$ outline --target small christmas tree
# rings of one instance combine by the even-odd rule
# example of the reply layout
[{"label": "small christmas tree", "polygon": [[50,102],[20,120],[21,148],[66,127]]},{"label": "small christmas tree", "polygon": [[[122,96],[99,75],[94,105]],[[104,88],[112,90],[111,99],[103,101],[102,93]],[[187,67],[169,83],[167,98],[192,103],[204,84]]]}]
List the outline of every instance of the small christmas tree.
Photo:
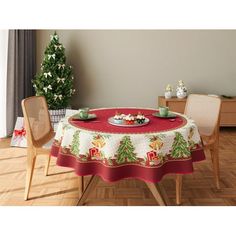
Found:
[{"label": "small christmas tree", "polygon": [[132,144],[131,140],[129,136],[124,136],[121,141],[117,153],[117,163],[119,164],[127,162],[135,162],[136,160],[136,153],[134,153],[134,146]]},{"label": "small christmas tree", "polygon": [[73,88],[73,82],[72,67],[66,65],[65,49],[61,43],[59,43],[59,38],[55,31],[54,35],[51,35],[51,40],[44,53],[44,59],[41,65],[41,72],[37,74],[32,82],[36,92],[37,96],[43,95],[46,99],[48,104],[49,109],[61,109],[67,107],[71,98],[75,91]]},{"label": "small christmas tree", "polygon": [[172,145],[172,157],[177,158],[185,157],[189,157],[191,154],[189,150],[188,143],[184,138],[181,133],[177,132],[175,132],[175,137],[174,141]]}]

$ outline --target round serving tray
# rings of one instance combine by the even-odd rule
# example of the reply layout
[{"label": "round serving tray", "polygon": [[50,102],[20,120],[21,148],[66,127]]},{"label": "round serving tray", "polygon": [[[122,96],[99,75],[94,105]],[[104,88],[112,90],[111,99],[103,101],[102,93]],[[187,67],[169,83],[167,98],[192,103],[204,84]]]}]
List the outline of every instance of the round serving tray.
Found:
[{"label": "round serving tray", "polygon": [[135,122],[135,123],[130,125],[128,124],[123,124],[115,123],[114,119],[115,118],[111,117],[109,118],[108,119],[108,123],[115,126],[124,127],[130,128],[134,127],[138,127],[147,125],[149,123],[149,119],[147,118],[146,117],[144,123],[140,124]]}]

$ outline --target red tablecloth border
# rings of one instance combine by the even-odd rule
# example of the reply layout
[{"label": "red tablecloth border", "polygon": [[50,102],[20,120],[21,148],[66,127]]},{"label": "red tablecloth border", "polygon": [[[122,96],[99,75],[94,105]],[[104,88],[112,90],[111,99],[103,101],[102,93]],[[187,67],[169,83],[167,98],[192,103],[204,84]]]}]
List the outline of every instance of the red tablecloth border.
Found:
[{"label": "red tablecloth border", "polygon": [[80,176],[93,175],[97,175],[101,177],[104,181],[111,182],[117,181],[126,178],[134,178],[142,180],[148,182],[157,183],[162,179],[164,175],[169,174],[189,174],[193,172],[192,162],[196,162],[200,161],[205,160],[205,155],[203,149],[200,149],[192,151],[191,154],[192,159],[185,160],[178,163],[178,161],[173,161],[167,162],[159,168],[149,168],[141,166],[129,164],[130,165],[124,165],[119,167],[113,168],[106,166],[101,163],[97,162],[91,163],[86,163],[80,162],[72,155],[64,154],[60,152],[60,146],[53,145],[51,151],[51,156],[58,157],[57,161],[57,165],[65,167],[73,168],[76,174]]}]

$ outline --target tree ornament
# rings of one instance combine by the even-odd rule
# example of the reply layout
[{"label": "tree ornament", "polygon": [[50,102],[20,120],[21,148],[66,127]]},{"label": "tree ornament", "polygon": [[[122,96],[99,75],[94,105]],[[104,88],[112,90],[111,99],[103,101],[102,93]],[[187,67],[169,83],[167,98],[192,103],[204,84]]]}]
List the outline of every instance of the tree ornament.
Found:
[{"label": "tree ornament", "polygon": [[51,72],[47,72],[47,74],[45,71],[44,75],[47,79],[48,75],[49,77],[53,77],[52,76]]},{"label": "tree ornament", "polygon": [[57,34],[55,33],[53,33],[55,34],[50,36],[52,42],[53,39],[54,40],[58,40],[59,38]]},{"label": "tree ornament", "polygon": [[48,55],[48,59],[50,60],[52,58],[55,60],[56,55],[54,54],[50,55]]},{"label": "tree ornament", "polygon": [[75,92],[75,89],[71,89],[70,92],[72,94],[76,93]]},{"label": "tree ornament", "polygon": [[65,78],[59,78],[58,76],[57,81],[57,83],[60,83],[60,80],[63,84],[65,80]]},{"label": "tree ornament", "polygon": [[48,90],[52,90],[52,88],[50,84],[48,87],[44,87],[43,90],[47,93]]},{"label": "tree ornament", "polygon": [[64,68],[63,69],[65,68],[65,64],[58,64],[58,69]]},{"label": "tree ornament", "polygon": [[62,45],[54,45],[55,49],[57,50],[57,49],[61,50],[62,49]]}]

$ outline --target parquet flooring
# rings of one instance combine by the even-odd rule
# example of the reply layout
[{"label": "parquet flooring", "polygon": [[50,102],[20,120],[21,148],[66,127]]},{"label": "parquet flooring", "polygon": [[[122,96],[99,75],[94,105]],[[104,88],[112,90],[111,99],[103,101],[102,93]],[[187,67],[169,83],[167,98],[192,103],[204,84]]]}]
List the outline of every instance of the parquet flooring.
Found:
[{"label": "parquet flooring", "polygon": [[[25,179],[25,174],[26,150],[23,148],[14,148],[9,146],[10,139],[2,139],[0,142],[0,205],[11,205],[56,206],[72,206],[76,204],[78,200],[77,178],[71,169],[56,166],[54,157],[52,160],[49,171],[49,176],[45,177],[43,173],[44,167],[44,158],[39,156],[36,163],[36,168],[34,174],[32,187],[30,193],[30,200],[26,201],[23,200]],[[206,153],[208,160],[194,164],[195,173],[183,176],[182,205],[189,206],[209,206],[236,205],[236,128],[223,128],[220,133],[220,156],[221,178],[221,190],[216,190],[213,180],[213,176],[209,154]],[[97,187],[86,201],[86,205],[91,205],[96,206],[100,205],[107,206],[111,205],[128,206],[156,206],[157,204],[151,193],[143,182],[137,180],[129,179],[111,183],[99,182]],[[175,187],[174,176],[170,175],[166,175],[161,182],[166,194],[169,199],[170,205],[175,205]],[[87,182],[89,177],[85,177],[85,182]]]}]

